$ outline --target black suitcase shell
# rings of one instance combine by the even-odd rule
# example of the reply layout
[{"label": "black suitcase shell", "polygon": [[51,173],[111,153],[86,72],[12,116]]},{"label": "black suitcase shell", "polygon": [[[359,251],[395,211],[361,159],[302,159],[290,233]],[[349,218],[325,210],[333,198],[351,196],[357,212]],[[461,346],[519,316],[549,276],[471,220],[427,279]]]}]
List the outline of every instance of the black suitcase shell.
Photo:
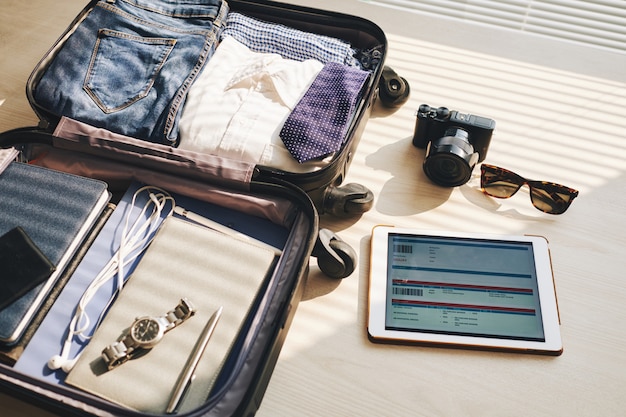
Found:
[{"label": "black suitcase shell", "polygon": [[[257,166],[258,174],[265,178],[277,178],[293,183],[308,193],[314,203],[319,214],[327,213],[339,216],[353,216],[362,214],[372,208],[374,196],[368,189],[359,184],[342,184],[350,165],[352,157],[357,147],[377,96],[377,88],[383,72],[384,62],[387,52],[387,41],[384,32],[373,22],[356,16],[264,0],[233,0],[228,2],[231,11],[238,12],[263,20],[282,24],[305,31],[338,38],[349,42],[357,49],[375,52],[361,58],[364,67],[371,69],[371,75],[349,128],[341,150],[335,154],[330,162],[317,171],[305,173],[295,173],[268,166]],[[58,120],[57,116],[48,113],[36,103],[33,92],[36,88],[39,73],[45,66],[46,56],[35,70],[29,80],[27,87],[27,95],[32,108],[39,117],[45,129],[51,131]],[[74,21],[67,29],[74,27]],[[89,4],[84,11],[90,8]]]},{"label": "black suitcase shell", "polygon": [[[249,196],[270,201],[277,199],[290,201],[293,212],[281,214],[289,221],[289,234],[286,245],[263,294],[258,299],[252,314],[245,322],[252,323],[239,338],[238,348],[231,353],[228,360],[230,364],[220,375],[220,383],[203,406],[195,411],[193,415],[219,416],[228,415],[254,415],[260,404],[290,324],[302,294],[308,270],[308,263],[318,235],[318,215],[309,197],[302,190],[288,183],[253,181],[245,186],[236,188],[220,185],[211,188],[233,196],[234,204],[248,204],[237,200]],[[62,140],[53,139],[53,146],[42,144],[42,135],[24,130],[19,132],[12,131],[0,135],[0,148],[17,145],[27,160],[45,152],[58,165],[60,161],[72,161],[64,171],[89,176],[107,181],[114,191],[132,180],[148,183],[176,193],[195,197],[195,190],[201,190],[200,195],[207,187],[205,180],[177,177],[160,169],[169,164],[167,159],[152,158],[153,169],[135,164],[130,168],[132,156],[122,163],[115,154],[111,159],[106,151],[100,151],[98,156],[67,149]],[[116,405],[70,387],[55,384],[18,372],[8,365],[0,364],[0,390],[62,416],[79,415],[103,415],[140,416],[145,414]],[[80,260],[80,253],[71,263],[75,268]],[[48,161],[43,165],[53,168]],[[60,158],[50,155],[60,153]],[[17,137],[22,144],[16,144]],[[253,213],[256,209],[248,207]]]}]

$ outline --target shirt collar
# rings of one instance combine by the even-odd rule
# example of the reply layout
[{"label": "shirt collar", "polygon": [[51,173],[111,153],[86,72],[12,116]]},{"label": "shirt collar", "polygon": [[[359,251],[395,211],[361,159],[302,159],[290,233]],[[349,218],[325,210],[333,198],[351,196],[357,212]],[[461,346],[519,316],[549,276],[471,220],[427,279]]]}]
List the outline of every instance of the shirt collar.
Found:
[{"label": "shirt collar", "polygon": [[226,90],[236,87],[245,82],[254,85],[262,81],[269,83],[285,106],[292,110],[306,89],[324,65],[319,62],[311,60],[301,62],[282,58],[279,54],[253,54],[239,70],[235,71],[226,86]]}]

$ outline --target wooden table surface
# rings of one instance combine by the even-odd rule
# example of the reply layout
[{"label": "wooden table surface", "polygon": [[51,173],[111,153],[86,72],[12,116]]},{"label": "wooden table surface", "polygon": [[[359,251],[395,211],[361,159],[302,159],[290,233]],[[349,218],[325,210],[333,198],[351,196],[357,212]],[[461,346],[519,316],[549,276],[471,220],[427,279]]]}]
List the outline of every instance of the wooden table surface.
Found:
[{"label": "wooden table surface", "polygon": [[[330,7],[374,20],[387,32],[389,46],[387,63],[409,81],[413,92],[408,103],[392,115],[376,109],[364,133],[345,182],[359,182],[375,192],[374,208],[357,219],[321,218],[322,226],[331,228],[358,251],[359,263],[353,275],[339,282],[326,277],[312,264],[304,299],[299,306],[258,415],[268,416],[533,416],[623,416],[626,411],[626,115],[626,58],[623,54],[547,39],[398,12],[354,0],[317,2],[314,7]],[[557,357],[373,344],[367,340],[366,323],[370,231],[377,223],[437,230],[542,235],[549,239],[562,323],[563,356]],[[411,145],[417,107],[423,102],[493,118],[498,122],[486,162],[508,168],[526,177],[562,183],[581,191],[567,213],[555,217],[532,208],[527,191],[506,200],[495,200],[481,194],[477,176],[458,188],[435,187],[421,171],[425,152]],[[0,21],[0,131],[38,123],[25,98],[24,87],[31,70],[82,7],[84,0],[68,0],[61,2],[4,0]],[[48,412],[1,394],[2,416],[50,416]]]}]

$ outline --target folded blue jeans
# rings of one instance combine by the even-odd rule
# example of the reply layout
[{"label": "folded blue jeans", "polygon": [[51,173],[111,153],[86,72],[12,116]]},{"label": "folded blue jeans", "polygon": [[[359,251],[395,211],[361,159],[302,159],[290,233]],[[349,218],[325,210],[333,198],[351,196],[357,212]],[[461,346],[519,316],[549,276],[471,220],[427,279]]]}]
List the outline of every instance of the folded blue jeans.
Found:
[{"label": "folded blue jeans", "polygon": [[36,86],[34,94],[36,103],[51,113],[70,118],[124,135],[153,142],[175,145],[178,138],[178,123],[188,90],[214,52],[228,12],[228,4],[222,0],[187,0],[183,2],[172,2],[165,0],[100,0],[79,24],[56,54]]}]

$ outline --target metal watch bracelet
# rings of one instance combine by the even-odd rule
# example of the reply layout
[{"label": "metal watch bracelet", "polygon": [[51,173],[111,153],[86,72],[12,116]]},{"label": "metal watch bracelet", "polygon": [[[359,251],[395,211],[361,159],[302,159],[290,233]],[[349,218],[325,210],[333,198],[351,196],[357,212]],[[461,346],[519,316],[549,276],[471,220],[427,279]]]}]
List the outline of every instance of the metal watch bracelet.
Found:
[{"label": "metal watch bracelet", "polygon": [[[154,341],[154,344],[158,343],[163,334],[185,321],[195,313],[195,308],[187,298],[183,298],[176,307],[159,317],[138,317],[133,323],[126,334],[119,340],[109,345],[103,349],[101,356],[107,365],[110,371],[135,356],[138,352],[146,350],[145,346],[133,336],[133,327],[141,320],[150,320],[158,323],[161,333],[159,338]],[[154,345],[148,345],[150,349]]]}]

